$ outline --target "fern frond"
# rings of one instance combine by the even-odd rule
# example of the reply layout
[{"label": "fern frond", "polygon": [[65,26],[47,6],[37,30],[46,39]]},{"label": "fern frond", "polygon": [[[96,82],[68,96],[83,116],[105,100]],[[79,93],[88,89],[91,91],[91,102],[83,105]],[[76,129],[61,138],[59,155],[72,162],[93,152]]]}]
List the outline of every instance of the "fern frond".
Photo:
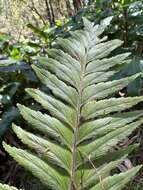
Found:
[{"label": "fern frond", "polygon": [[27,151],[19,149],[14,147],[10,147],[10,146],[4,143],[3,145],[5,148],[10,154],[12,156],[16,155],[16,158],[15,158],[18,163],[29,170],[32,171],[32,174],[39,178],[41,181],[42,182],[49,187],[51,187],[54,189],[67,190],[68,188],[68,186],[69,180],[67,176],[63,174],[64,175],[60,175],[60,172],[58,172],[50,166],[44,161],[33,154],[27,152]]},{"label": "fern frond", "polygon": [[35,127],[37,130],[43,134],[44,134],[49,137],[51,137],[58,141],[63,143],[68,147],[70,147],[73,143],[72,138],[73,140],[73,135],[72,131],[68,128],[61,122],[57,119],[46,114],[42,114],[41,112],[37,111],[35,111],[29,108],[22,105],[18,105],[18,107],[20,111],[23,116],[24,119],[31,124],[31,126]]},{"label": "fern frond", "polygon": [[135,167],[129,170],[128,171],[117,175],[117,174],[106,178],[101,182],[103,183],[99,183],[94,187],[90,188],[90,190],[110,190],[114,189],[119,190],[123,188],[124,188],[125,184],[127,184],[134,175],[140,170],[142,166],[138,166],[136,167]]},{"label": "fern frond", "polygon": [[[0,190],[18,190],[17,188],[8,185],[0,184]],[[20,190],[20,189],[19,189]],[[21,190],[22,190],[22,189]]]},{"label": "fern frond", "polygon": [[29,151],[20,149],[4,144],[5,149],[17,162],[30,171],[46,185],[54,190],[121,190],[124,186],[139,170],[141,166],[135,167],[128,171],[111,176],[111,171],[124,161],[128,154],[138,146],[135,144],[117,151],[114,147],[132,133],[136,128],[141,126],[143,122],[143,111],[129,111],[129,108],[143,101],[143,96],[137,97],[127,97],[113,98],[113,95],[127,86],[127,85],[138,77],[141,73],[118,80],[111,80],[111,76],[117,72],[116,66],[122,65],[128,61],[129,52],[111,57],[111,52],[123,44],[120,40],[107,41],[107,37],[100,37],[106,27],[104,22],[100,25],[95,25],[87,20],[83,19],[85,26],[83,30],[71,32],[71,37],[66,39],[58,39],[55,48],[48,50],[49,57],[38,57],[39,63],[32,66],[35,72],[43,84],[45,84],[52,92],[50,95],[38,89],[27,89],[28,94],[44,107],[47,112],[45,114],[28,108],[22,105],[18,105],[23,118],[36,129],[39,135],[28,132],[13,124],[13,129],[16,134],[21,140],[25,144],[29,147]]}]

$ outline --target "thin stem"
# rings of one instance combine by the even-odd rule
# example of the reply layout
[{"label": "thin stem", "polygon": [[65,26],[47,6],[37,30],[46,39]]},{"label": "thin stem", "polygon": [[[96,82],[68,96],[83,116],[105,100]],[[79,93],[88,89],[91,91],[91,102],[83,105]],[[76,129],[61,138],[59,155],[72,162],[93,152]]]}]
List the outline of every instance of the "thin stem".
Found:
[{"label": "thin stem", "polygon": [[101,184],[102,188],[102,190],[106,190],[105,189],[104,185],[102,181],[102,177],[98,172],[95,166],[90,157],[91,156],[87,156],[88,159],[90,164],[91,164],[91,165],[95,170],[98,176],[100,184]]}]

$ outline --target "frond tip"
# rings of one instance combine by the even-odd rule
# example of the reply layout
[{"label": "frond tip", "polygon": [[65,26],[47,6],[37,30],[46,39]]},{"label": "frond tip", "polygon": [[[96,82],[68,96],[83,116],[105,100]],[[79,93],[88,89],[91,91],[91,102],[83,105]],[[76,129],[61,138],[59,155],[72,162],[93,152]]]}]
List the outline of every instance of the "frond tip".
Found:
[{"label": "frond tip", "polygon": [[13,130],[21,141],[31,149],[28,151],[12,147],[4,143],[5,150],[21,165],[38,178],[48,187],[53,190],[121,190],[139,170],[141,166],[134,167],[128,171],[111,176],[111,171],[120,165],[131,151],[135,149],[138,145],[130,145],[129,147],[118,150],[114,148],[117,144],[131,134],[136,128],[141,126],[143,122],[142,116],[143,112],[135,110],[129,111],[130,108],[143,101],[143,96],[137,97],[123,97],[115,98],[114,95],[128,85],[140,75],[139,73],[130,77],[123,78],[119,80],[111,80],[111,78],[117,71],[116,67],[128,61],[128,57],[131,53],[126,53],[114,56],[110,56],[112,51],[122,45],[122,41],[118,40],[107,41],[106,37],[101,38],[101,35],[104,31],[106,25],[104,22],[100,25],[95,25],[84,18],[84,22],[85,26],[83,30],[71,32],[71,37],[57,40],[57,45],[58,49],[54,49],[48,50],[48,57],[38,57],[39,63],[32,66],[35,72],[41,81],[45,85],[53,92],[49,94],[38,89],[27,89],[28,94],[44,108],[47,112],[44,114],[39,111],[36,111],[22,105],[18,105],[20,112],[23,117],[32,127],[38,131],[39,135],[28,132],[18,126],[13,125]]}]

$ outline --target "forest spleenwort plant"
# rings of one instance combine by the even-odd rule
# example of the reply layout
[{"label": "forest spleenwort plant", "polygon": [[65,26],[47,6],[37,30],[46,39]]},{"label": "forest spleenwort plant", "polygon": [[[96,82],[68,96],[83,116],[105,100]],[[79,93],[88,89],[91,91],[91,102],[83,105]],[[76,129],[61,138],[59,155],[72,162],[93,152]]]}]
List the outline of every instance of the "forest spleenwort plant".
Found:
[{"label": "forest spleenwort plant", "polygon": [[[30,171],[46,185],[54,190],[121,190],[139,170],[141,166],[134,167],[128,171],[117,174],[111,175],[111,171],[124,161],[128,154],[138,146],[137,144],[131,145],[129,147],[116,150],[114,148],[116,144],[124,139],[143,123],[142,115],[142,111],[123,111],[128,109],[142,101],[143,97],[126,97],[114,98],[110,96],[125,87],[141,74],[138,74],[118,80],[110,81],[110,77],[116,72],[113,68],[119,64],[124,64],[130,53],[125,53],[110,58],[110,53],[123,43],[119,40],[107,41],[107,37],[101,38],[100,37],[106,27],[103,24],[94,26],[92,23],[83,18],[85,28],[83,30],[72,32],[70,38],[66,39],[58,39],[56,45],[57,49],[48,50],[49,58],[39,57],[39,64],[32,66],[41,81],[52,91],[52,95],[47,94],[37,89],[27,89],[28,93],[48,111],[44,115],[42,112],[36,111],[22,105],[18,105],[22,116],[26,120],[35,128],[39,131],[39,136],[29,132],[13,124],[13,130],[21,140],[25,144],[30,147],[30,151],[19,149],[8,145],[4,143],[5,150],[22,166]],[[14,189],[7,186],[0,185],[0,189],[5,190],[10,190]],[[44,138],[40,134],[45,134]]]}]

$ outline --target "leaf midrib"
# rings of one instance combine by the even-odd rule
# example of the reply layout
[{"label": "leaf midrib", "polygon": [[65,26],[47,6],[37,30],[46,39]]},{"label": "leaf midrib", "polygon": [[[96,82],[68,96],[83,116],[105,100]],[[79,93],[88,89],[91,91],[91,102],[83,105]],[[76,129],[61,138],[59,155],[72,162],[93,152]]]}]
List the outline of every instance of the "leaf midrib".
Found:
[{"label": "leaf midrib", "polygon": [[78,89],[78,95],[79,93],[77,108],[76,106],[77,116],[77,120],[74,132],[74,142],[72,150],[72,158],[73,158],[71,170],[71,181],[69,190],[73,190],[73,186],[76,190],[78,190],[78,188],[76,186],[75,180],[74,180],[76,168],[76,163],[77,147],[78,137],[80,122],[82,116],[81,114],[82,98],[82,94],[84,87],[83,83],[84,81],[85,72],[86,66],[86,61],[85,64],[82,65],[81,79],[80,83],[80,87]]}]

